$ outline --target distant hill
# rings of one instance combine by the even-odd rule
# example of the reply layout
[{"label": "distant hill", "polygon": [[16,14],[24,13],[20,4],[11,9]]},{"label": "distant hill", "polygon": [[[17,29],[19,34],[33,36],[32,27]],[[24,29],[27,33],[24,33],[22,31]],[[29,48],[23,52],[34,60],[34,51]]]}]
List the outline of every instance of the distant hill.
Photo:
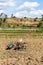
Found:
[{"label": "distant hill", "polygon": [[31,26],[36,27],[38,27],[36,26],[40,23],[38,22],[42,19],[36,18],[0,18],[0,27],[5,28],[7,28],[11,27],[12,28],[21,27],[25,26],[23,27],[30,27],[28,26],[33,27]]}]

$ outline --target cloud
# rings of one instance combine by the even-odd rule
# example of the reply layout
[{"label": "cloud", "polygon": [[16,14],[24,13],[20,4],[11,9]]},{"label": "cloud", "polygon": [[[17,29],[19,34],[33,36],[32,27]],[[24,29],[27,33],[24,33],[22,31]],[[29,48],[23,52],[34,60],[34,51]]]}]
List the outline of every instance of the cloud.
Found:
[{"label": "cloud", "polygon": [[18,11],[20,12],[16,12],[15,15],[17,17],[21,17],[19,18],[23,17],[28,16],[28,12],[26,11]]},{"label": "cloud", "polygon": [[25,9],[31,9],[31,10],[38,7],[40,4],[37,2],[25,2],[17,8],[19,9],[17,10],[25,10],[23,9],[27,10]]},{"label": "cloud", "polygon": [[38,16],[43,14],[43,10],[32,10],[34,11],[30,11],[30,14],[34,15],[38,15]]},{"label": "cloud", "polygon": [[3,13],[5,12],[2,10],[0,10],[0,14]]},{"label": "cloud", "polygon": [[43,15],[43,10],[42,10],[38,8],[40,5],[38,2],[25,2],[17,8],[18,10],[19,11],[15,13],[16,18],[17,17],[21,17],[19,18],[24,17],[26,16],[27,17],[41,17],[42,13]]},{"label": "cloud", "polygon": [[8,0],[4,1],[6,0],[2,1],[4,0],[0,1],[0,6],[15,6],[17,0],[16,1],[14,0]]},{"label": "cloud", "polygon": [[[19,6],[17,6],[19,2],[20,3],[18,0],[0,0],[0,10],[1,8],[0,13],[4,13],[3,12],[9,15],[10,17],[10,14],[15,13],[15,16],[17,17],[21,17],[19,18],[24,17],[39,17],[43,14],[43,10],[41,10],[38,8],[40,5],[40,3],[36,2],[28,2],[30,1],[25,2],[22,4],[21,5],[19,4]],[[15,5],[16,5],[16,6],[15,7]],[[17,12],[15,12],[15,11],[16,11]]]},{"label": "cloud", "polygon": [[41,17],[42,13],[43,15],[43,10],[33,10],[29,11],[20,11],[15,13],[15,16],[20,18],[25,17]]}]

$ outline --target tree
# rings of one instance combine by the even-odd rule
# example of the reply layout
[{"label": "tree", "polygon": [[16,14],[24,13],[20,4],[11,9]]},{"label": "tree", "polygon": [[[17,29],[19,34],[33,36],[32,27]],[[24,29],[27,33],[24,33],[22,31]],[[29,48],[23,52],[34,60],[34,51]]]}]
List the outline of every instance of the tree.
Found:
[{"label": "tree", "polygon": [[26,18],[28,17],[23,17]]},{"label": "tree", "polygon": [[43,14],[41,20],[43,21]]},{"label": "tree", "polygon": [[36,17],[35,19],[34,17],[34,21],[37,21],[38,17]]},{"label": "tree", "polygon": [[42,23],[40,21],[38,25],[37,26],[37,27],[41,27]]},{"label": "tree", "polygon": [[3,13],[1,13],[0,15],[0,19],[2,17]]},{"label": "tree", "polygon": [[0,16],[1,19],[2,17],[2,23],[6,21],[7,17],[7,15],[3,13],[1,13]]},{"label": "tree", "polygon": [[13,16],[13,18],[16,18],[16,16]]},{"label": "tree", "polygon": [[2,18],[0,18],[0,27],[2,24]]},{"label": "tree", "polygon": [[5,18],[3,20],[4,24],[6,22],[7,16],[5,13]]},{"label": "tree", "polygon": [[11,14],[11,18],[13,18],[13,14]]}]

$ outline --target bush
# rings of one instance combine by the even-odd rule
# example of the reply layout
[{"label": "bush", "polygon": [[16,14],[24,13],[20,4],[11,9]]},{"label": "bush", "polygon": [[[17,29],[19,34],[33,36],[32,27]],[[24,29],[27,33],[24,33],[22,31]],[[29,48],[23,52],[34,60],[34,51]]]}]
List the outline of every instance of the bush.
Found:
[{"label": "bush", "polygon": [[38,25],[37,26],[37,27],[41,27],[42,23],[40,21]]},{"label": "bush", "polygon": [[43,20],[43,14],[41,20],[42,22]]},{"label": "bush", "polygon": [[37,21],[38,18],[36,18],[38,17],[34,18],[34,21]]},{"label": "bush", "polygon": [[2,19],[0,17],[0,27],[2,24]]}]

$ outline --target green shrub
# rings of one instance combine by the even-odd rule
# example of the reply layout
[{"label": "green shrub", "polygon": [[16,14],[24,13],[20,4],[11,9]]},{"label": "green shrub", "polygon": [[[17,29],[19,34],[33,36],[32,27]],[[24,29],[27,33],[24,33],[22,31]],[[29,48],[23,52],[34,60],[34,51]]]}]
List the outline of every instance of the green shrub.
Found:
[{"label": "green shrub", "polygon": [[40,21],[38,25],[37,26],[37,27],[41,27],[42,23]]}]

